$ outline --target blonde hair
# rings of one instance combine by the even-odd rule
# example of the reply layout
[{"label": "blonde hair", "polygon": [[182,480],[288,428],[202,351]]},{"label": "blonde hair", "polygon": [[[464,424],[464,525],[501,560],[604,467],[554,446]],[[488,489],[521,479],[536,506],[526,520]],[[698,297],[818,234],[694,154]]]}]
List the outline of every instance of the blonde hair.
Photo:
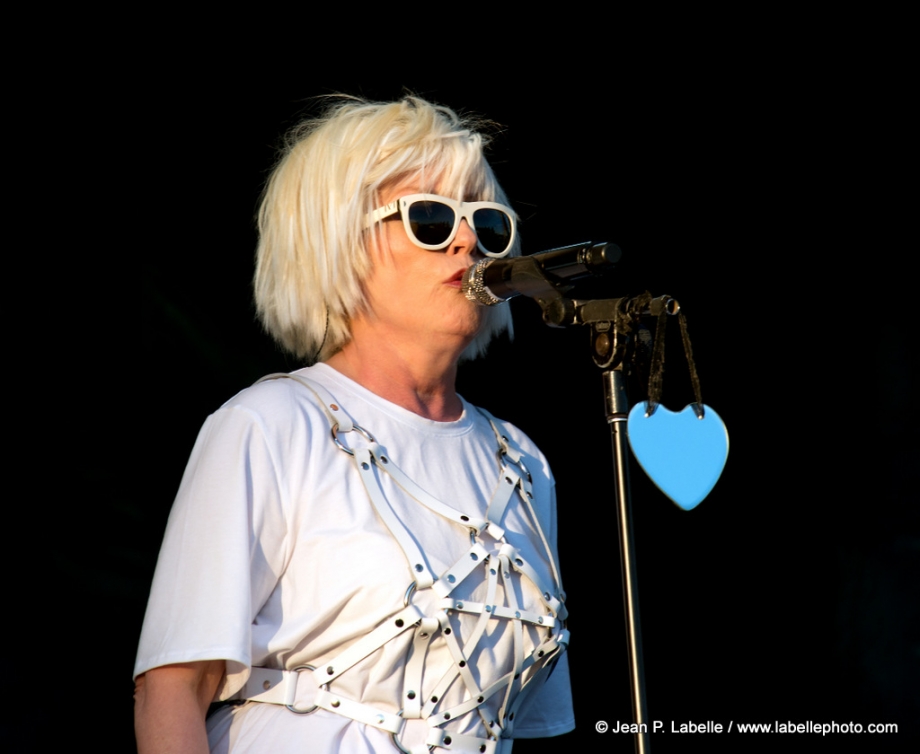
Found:
[{"label": "blonde hair", "polygon": [[[365,232],[365,217],[378,206],[382,191],[409,176],[418,180],[421,192],[439,191],[450,196],[509,204],[482,152],[487,139],[475,130],[477,123],[462,118],[449,109],[412,96],[394,103],[372,103],[351,99],[337,103],[321,117],[301,124],[288,135],[283,153],[266,186],[258,215],[259,239],[254,287],[258,314],[264,326],[283,348],[301,358],[322,361],[341,349],[350,339],[350,319],[366,305],[362,285],[370,270],[369,245],[377,235]],[[508,306],[488,307],[480,331],[461,356],[470,359],[483,355],[490,340],[503,331],[513,334]],[[518,241],[510,254],[520,254]]]}]

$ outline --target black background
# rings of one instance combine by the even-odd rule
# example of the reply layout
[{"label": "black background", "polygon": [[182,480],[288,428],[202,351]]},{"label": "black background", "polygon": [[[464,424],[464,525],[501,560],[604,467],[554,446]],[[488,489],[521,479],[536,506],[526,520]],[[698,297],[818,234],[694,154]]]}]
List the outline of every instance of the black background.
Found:
[{"label": "black background", "polygon": [[[918,734],[920,657],[916,587],[920,558],[917,506],[910,489],[916,463],[907,285],[886,217],[901,200],[884,198],[876,163],[888,164],[898,148],[860,130],[868,111],[898,118],[870,89],[823,75],[819,66],[796,74],[746,62],[657,66],[639,56],[627,68],[599,55],[592,65],[515,71],[491,78],[472,69],[453,80],[363,64],[361,74],[319,65],[282,76],[240,74],[203,64],[144,77],[142,88],[122,89],[109,79],[76,98],[94,112],[72,190],[84,211],[81,237],[110,250],[104,264],[83,269],[72,324],[83,335],[67,346],[70,417],[60,439],[68,490],[41,519],[57,588],[36,607],[44,620],[29,636],[35,648],[65,647],[56,672],[70,679],[54,705],[28,705],[1,730],[19,750],[47,750],[47,741],[87,739],[96,750],[131,751],[131,671],[149,583],[168,511],[199,426],[224,400],[265,373],[299,367],[277,350],[255,322],[250,287],[258,196],[285,129],[321,108],[315,96],[341,92],[387,101],[409,91],[458,110],[476,112],[501,124],[489,158],[520,216],[525,254],[586,239],[616,241],[625,256],[615,272],[588,292],[603,297],[665,292],[679,300],[688,319],[704,400],[721,414],[732,440],[724,477],[697,510],[681,512],[634,467],[632,477],[649,713],[666,726],[688,722],[898,723],[901,732],[889,736],[655,734],[654,751],[721,750],[885,751],[907,749]],[[632,751],[631,737],[594,731],[597,720],[628,722],[631,718],[608,431],[604,420],[599,371],[590,363],[585,332],[545,328],[534,303],[514,301],[515,340],[496,342],[486,360],[462,368],[460,393],[527,431],[549,457],[557,477],[561,559],[571,618],[570,653],[578,729],[557,744],[576,750]],[[677,340],[669,341],[664,404],[677,411],[692,399]],[[42,667],[30,643],[13,667]],[[47,731],[40,746],[26,731]]]}]

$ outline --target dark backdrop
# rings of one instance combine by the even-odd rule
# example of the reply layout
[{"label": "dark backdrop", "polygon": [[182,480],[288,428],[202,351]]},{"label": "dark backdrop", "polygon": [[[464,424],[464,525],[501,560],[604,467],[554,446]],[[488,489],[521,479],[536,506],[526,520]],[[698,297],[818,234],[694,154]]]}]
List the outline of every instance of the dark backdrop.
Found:
[{"label": "dark backdrop", "polygon": [[[724,475],[707,500],[691,513],[676,509],[634,466],[632,476],[649,712],[669,730],[672,722],[898,723],[898,735],[655,735],[655,752],[774,750],[778,745],[810,751],[900,751],[918,731],[918,513],[909,488],[916,462],[907,310],[884,226],[875,229],[870,246],[847,231],[880,209],[856,131],[841,126],[854,101],[831,84],[816,91],[762,69],[675,70],[642,78],[612,68],[608,76],[576,72],[559,80],[527,75],[449,82],[433,76],[308,74],[270,85],[253,77],[236,79],[202,67],[149,81],[142,96],[107,88],[98,98],[121,115],[93,133],[86,171],[105,175],[106,198],[91,197],[96,214],[117,213],[119,237],[98,239],[115,250],[114,261],[92,276],[74,316],[85,333],[77,379],[79,431],[67,430],[67,466],[73,486],[93,494],[83,505],[63,496],[44,526],[61,588],[37,607],[46,617],[34,638],[38,646],[67,646],[89,661],[80,690],[60,707],[28,705],[3,736],[28,751],[36,725],[54,740],[76,730],[102,750],[131,750],[131,669],[149,584],[168,510],[199,427],[209,412],[262,374],[299,366],[276,350],[255,321],[250,289],[257,198],[283,131],[316,109],[315,95],[340,92],[391,100],[407,89],[453,108],[481,113],[502,125],[490,159],[520,216],[525,253],[589,239],[619,243],[624,261],[593,293],[607,298],[649,291],[678,298],[687,316],[705,401],[718,411],[730,429],[731,451]],[[513,301],[516,339],[496,342],[487,360],[463,368],[461,394],[526,430],[548,455],[557,476],[561,557],[571,616],[571,663],[579,729],[564,744],[574,750],[632,751],[630,737],[596,733],[595,722],[629,722],[630,712],[608,430],[603,415],[599,372],[590,364],[584,331],[546,329],[534,303]],[[691,399],[676,340],[669,345],[664,404],[677,411]]]}]

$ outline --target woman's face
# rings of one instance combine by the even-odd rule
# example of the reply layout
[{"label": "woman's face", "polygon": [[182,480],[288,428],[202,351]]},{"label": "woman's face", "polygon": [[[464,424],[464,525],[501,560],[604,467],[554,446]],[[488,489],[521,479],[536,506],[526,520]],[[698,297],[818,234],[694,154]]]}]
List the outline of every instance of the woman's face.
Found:
[{"label": "woman's face", "polygon": [[[437,349],[457,348],[457,356],[472,341],[482,324],[483,308],[467,300],[461,289],[461,279],[465,271],[482,257],[477,247],[477,237],[466,221],[462,221],[455,237],[445,249],[437,251],[423,250],[409,239],[400,216],[379,223],[370,232],[377,232],[378,248],[371,252],[372,269],[364,285],[369,310],[364,315],[380,337],[407,338],[414,343]],[[416,179],[401,182],[381,195],[381,206],[408,194],[424,192]],[[473,197],[454,197],[468,201]]]}]

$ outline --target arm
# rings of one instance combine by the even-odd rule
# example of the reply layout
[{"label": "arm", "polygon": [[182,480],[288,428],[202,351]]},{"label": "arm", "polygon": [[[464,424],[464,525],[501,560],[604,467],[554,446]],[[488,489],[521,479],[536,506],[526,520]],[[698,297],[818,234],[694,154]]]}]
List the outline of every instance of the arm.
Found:
[{"label": "arm", "polygon": [[139,754],[206,754],[209,750],[204,722],[206,713],[225,671],[224,660],[213,660],[170,665],[154,668],[137,678],[135,692],[135,728]]}]

